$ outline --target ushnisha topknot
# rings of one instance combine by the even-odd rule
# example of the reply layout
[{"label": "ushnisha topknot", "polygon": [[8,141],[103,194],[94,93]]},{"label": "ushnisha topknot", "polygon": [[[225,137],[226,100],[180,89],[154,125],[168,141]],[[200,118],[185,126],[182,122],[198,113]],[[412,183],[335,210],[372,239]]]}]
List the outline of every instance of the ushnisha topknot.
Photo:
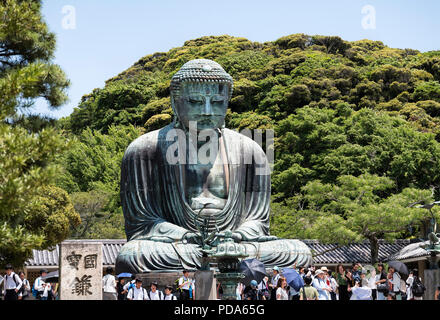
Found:
[{"label": "ushnisha topknot", "polygon": [[171,82],[170,89],[173,95],[178,96],[180,95],[180,86],[182,82],[201,82],[224,83],[229,85],[229,99],[232,95],[233,89],[233,80],[231,76],[216,62],[212,60],[206,59],[196,59],[190,61],[186,63],[176,72],[172,78]]}]

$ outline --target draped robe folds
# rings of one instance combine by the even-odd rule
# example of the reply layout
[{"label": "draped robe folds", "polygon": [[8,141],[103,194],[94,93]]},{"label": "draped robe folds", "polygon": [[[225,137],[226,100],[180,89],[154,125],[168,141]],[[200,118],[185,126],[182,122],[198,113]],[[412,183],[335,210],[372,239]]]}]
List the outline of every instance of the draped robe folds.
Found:
[{"label": "draped robe folds", "polygon": [[[121,181],[121,198],[125,222],[125,228],[128,241],[121,250],[117,258],[116,271],[138,273],[159,270],[197,269],[200,265],[200,248],[197,244],[182,243],[182,239],[187,232],[198,232],[193,220],[197,214],[185,200],[184,164],[169,164],[166,158],[167,149],[176,141],[167,141],[166,137],[169,130],[174,128],[173,123],[163,128],[146,134],[133,141],[127,149],[122,162]],[[267,170],[267,159],[263,151],[257,143],[245,136],[229,129],[220,129],[226,154],[229,177],[228,195],[225,206],[210,219],[209,230],[215,230],[215,225],[222,231],[229,230],[241,234],[246,251],[252,257],[257,257],[268,265],[292,265],[295,261],[304,265],[311,263],[311,252],[305,244],[297,240],[276,240],[264,242],[258,242],[259,237],[269,235],[270,191],[270,175]]]}]

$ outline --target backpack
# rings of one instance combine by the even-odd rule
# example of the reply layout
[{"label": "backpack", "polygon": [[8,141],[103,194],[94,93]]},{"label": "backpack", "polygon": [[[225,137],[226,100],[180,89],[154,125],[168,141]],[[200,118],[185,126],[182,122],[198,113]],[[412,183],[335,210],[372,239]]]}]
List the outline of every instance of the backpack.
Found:
[{"label": "backpack", "polygon": [[[35,289],[34,285],[35,285],[35,281],[34,284],[32,286],[31,290],[32,294],[35,298],[38,298],[38,294],[39,292]],[[41,282],[41,279],[40,280]]]},{"label": "backpack", "polygon": [[32,290],[32,294],[36,299],[37,297],[38,291],[35,290],[34,286],[32,286],[31,292]]},{"label": "backpack", "polygon": [[[133,295],[132,299],[134,300],[135,296],[134,295],[134,290],[135,286],[134,283],[132,287],[130,286],[127,292],[127,298],[131,289],[132,291],[133,289]],[[144,300],[145,296],[145,289],[141,287],[142,291],[141,289],[142,295],[142,300]]]},{"label": "backpack", "polygon": [[25,287],[29,285],[29,281],[26,279],[24,279],[22,283],[22,285],[19,291],[18,292],[22,294],[25,297],[27,297],[29,293],[28,292]]},{"label": "backpack", "polygon": [[[12,278],[16,286],[17,286],[17,283],[16,276],[19,276],[15,273],[13,273]],[[4,280],[4,285],[6,289],[6,283],[7,275],[5,275]]]},{"label": "backpack", "polygon": [[419,297],[423,296],[424,293],[426,289],[422,283],[418,278],[414,278],[414,281],[412,287],[412,292],[415,297]]},{"label": "backpack", "polygon": [[[18,276],[16,273],[13,273],[12,278],[16,286],[17,286],[17,281],[15,277]],[[3,279],[4,279],[4,283],[6,286],[6,280],[8,276],[7,277],[7,273]]]},{"label": "backpack", "polygon": [[[164,296],[162,291],[157,290],[157,291],[159,295],[159,300],[164,300]],[[151,290],[148,291],[148,296],[150,300],[152,300],[151,297]]]},{"label": "backpack", "polygon": [[[177,297],[171,293],[169,296],[170,296],[170,300],[177,300]],[[165,300],[165,299],[166,298],[162,299]]]},{"label": "backpack", "polygon": [[307,287],[303,286],[305,287],[301,287],[300,289],[300,293],[302,296],[304,301],[305,300],[316,300],[313,298],[308,298],[306,294],[305,289]]}]

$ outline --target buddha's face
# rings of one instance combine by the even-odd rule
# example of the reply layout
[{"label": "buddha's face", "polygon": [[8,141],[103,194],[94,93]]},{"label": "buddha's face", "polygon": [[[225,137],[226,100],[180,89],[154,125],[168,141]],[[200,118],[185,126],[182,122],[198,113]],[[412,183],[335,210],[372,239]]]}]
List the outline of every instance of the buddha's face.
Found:
[{"label": "buddha's face", "polygon": [[197,124],[197,130],[212,129],[220,128],[223,125],[228,104],[228,92],[229,88],[227,84],[209,83],[182,82],[179,96],[174,98],[175,110],[180,121],[187,128],[189,128],[189,122],[194,120]]}]

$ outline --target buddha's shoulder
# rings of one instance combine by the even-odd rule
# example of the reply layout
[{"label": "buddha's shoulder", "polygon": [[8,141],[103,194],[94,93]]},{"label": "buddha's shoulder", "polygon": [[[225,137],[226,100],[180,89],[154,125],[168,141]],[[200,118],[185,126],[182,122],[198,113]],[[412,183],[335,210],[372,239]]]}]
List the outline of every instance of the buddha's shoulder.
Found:
[{"label": "buddha's shoulder", "polygon": [[161,134],[161,132],[164,128],[156,130],[144,134],[140,136],[131,142],[127,148],[124,156],[125,158],[137,155],[137,156],[141,156],[153,158],[156,152],[158,144]]},{"label": "buddha's shoulder", "polygon": [[233,130],[225,128],[226,129],[223,129],[224,134],[232,141],[235,143],[239,142],[240,144],[240,149],[241,147],[243,151],[252,151],[255,153],[263,153],[264,155],[264,152],[260,145],[250,137],[241,133],[240,133],[235,130]]}]

